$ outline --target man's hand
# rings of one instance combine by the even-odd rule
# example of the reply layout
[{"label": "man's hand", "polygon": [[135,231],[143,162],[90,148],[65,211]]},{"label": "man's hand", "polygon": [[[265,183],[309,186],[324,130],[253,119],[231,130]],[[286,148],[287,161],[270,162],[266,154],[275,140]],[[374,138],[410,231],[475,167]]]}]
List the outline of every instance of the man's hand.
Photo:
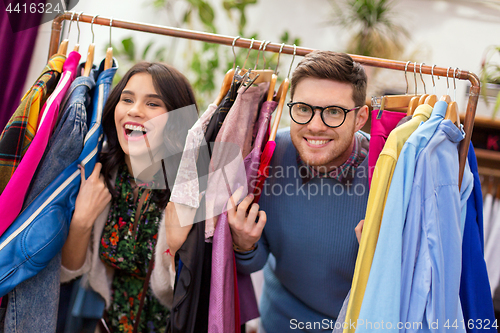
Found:
[{"label": "man's hand", "polygon": [[[259,205],[255,203],[251,204],[254,198],[253,194],[249,194],[236,208],[236,204],[242,195],[243,188],[239,188],[228,201],[228,220],[231,230],[234,244],[239,247],[243,251],[249,251],[257,243],[260,238],[267,219],[266,213],[263,210],[259,211]],[[257,216],[259,217],[259,221],[256,223]],[[250,209],[247,215],[247,213],[249,206]]]},{"label": "man's hand", "polygon": [[362,231],[364,223],[364,220],[361,220],[355,228],[356,238],[357,236],[358,243],[360,243]]}]

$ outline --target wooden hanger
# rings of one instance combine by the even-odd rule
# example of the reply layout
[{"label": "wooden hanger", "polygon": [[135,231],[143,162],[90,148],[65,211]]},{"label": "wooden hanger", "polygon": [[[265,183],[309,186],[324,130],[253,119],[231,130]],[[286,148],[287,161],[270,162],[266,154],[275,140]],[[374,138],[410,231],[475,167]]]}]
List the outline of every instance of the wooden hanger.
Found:
[{"label": "wooden hanger", "polygon": [[415,110],[418,106],[419,104],[420,97],[419,95],[415,95],[410,101],[407,110],[407,116],[413,116],[413,114]]},{"label": "wooden hanger", "polygon": [[435,66],[436,68],[436,65],[433,65],[431,69],[431,75],[433,86],[433,93],[428,95],[426,98],[424,103],[433,107],[437,101],[437,96],[435,93],[435,86],[434,75],[433,71]]},{"label": "wooden hanger", "polygon": [[68,30],[67,38],[62,41],[58,49],[57,54],[64,55],[68,54],[67,53],[68,46],[69,42],[69,35],[71,30],[71,26],[73,21],[74,13],[72,13]]},{"label": "wooden hanger", "polygon": [[271,129],[270,135],[269,137],[269,141],[273,141],[275,140],[279,125],[279,122],[281,118],[283,108],[285,103],[288,90],[289,86],[289,79],[285,78],[283,82],[281,84],[278,90],[276,97],[280,99],[277,100],[278,104],[278,107],[277,105],[275,120]]},{"label": "wooden hanger", "polygon": [[[408,112],[409,108],[410,102],[413,98],[421,95],[414,94],[416,95],[408,95],[408,91],[407,68],[410,61],[408,61],[405,67],[405,71],[406,91],[404,95],[390,95],[382,96],[381,100],[380,109],[382,110],[402,112]],[[415,77],[415,83],[416,81],[416,75]]]},{"label": "wooden hanger", "polygon": [[113,50],[111,42],[111,35],[112,23],[113,19],[111,17],[110,22],[110,35],[109,46],[107,49],[104,65],[104,70],[110,69],[112,67],[113,63]]},{"label": "wooden hanger", "polygon": [[[273,99],[274,93],[274,89],[276,85],[277,79],[277,72],[279,64],[280,58],[283,48],[285,44],[283,43],[282,43],[278,54],[278,58],[276,67],[274,72],[272,75],[268,92],[267,99],[265,100],[270,101]],[[265,56],[264,59],[265,61]]]},{"label": "wooden hanger", "polygon": [[95,18],[100,15],[95,15],[97,16],[94,16],[91,22],[92,39],[92,43],[89,45],[86,62],[83,75],[88,77],[93,66],[94,55],[95,47],[94,40],[93,23],[95,19]]},{"label": "wooden hanger", "polygon": [[213,103],[213,104],[218,105],[220,104],[224,97],[225,97],[231,86],[235,72],[235,68],[231,68],[225,75],[221,88],[221,89],[217,97]]},{"label": "wooden hanger", "polygon": [[274,91],[275,86],[277,81],[277,75],[273,73],[272,76],[270,83],[270,84],[266,101],[270,101],[273,99]]},{"label": "wooden hanger", "polygon": [[83,13],[84,12],[80,12],[78,15],[76,20],[77,24],[78,33],[77,42],[74,47],[73,51],[78,52],[79,52],[79,46],[80,36],[80,32],[79,23],[80,17]]},{"label": "wooden hanger", "polygon": [[430,95],[428,94],[424,94],[419,98],[419,102],[418,105],[420,105],[424,104],[426,100]]},{"label": "wooden hanger", "polygon": [[420,66],[420,70],[419,68],[420,73],[420,77],[424,88],[424,93],[420,98],[418,104],[419,105],[420,105],[424,104],[426,99],[426,98],[430,95],[426,93],[426,87],[424,79],[423,81],[422,71],[422,67],[424,63],[421,63]]},{"label": "wooden hanger", "polygon": [[[294,51],[292,61],[290,65],[289,71],[287,76],[281,84],[278,90],[276,97],[279,97],[278,104],[276,111],[275,121],[274,122],[270,132],[269,141],[273,141],[275,140],[279,125],[279,122],[281,118],[283,108],[285,103],[288,90],[290,84],[289,77],[294,60],[296,53],[296,46],[294,43]],[[276,67],[276,71],[277,69],[279,67]]]},{"label": "wooden hanger", "polygon": [[[252,84],[256,84],[264,82],[271,82],[272,78],[273,72],[272,70],[262,69],[264,70],[257,70],[257,69],[259,58],[260,53],[262,48],[266,43],[266,41],[262,41],[259,48],[256,63],[253,70],[252,70],[250,75],[249,76],[250,79],[253,80]],[[242,69],[239,74],[243,74],[247,72],[247,69],[244,68],[248,59],[251,50],[254,42],[252,38],[252,42],[248,53]]]},{"label": "wooden hanger", "polygon": [[[460,128],[460,119],[458,105],[455,101],[452,101],[450,96],[448,95],[444,95],[441,100],[445,100],[448,104],[448,106],[446,112],[445,119],[449,119],[450,120],[459,128]],[[456,68],[454,71],[454,93],[456,97],[456,89],[455,76]],[[447,84],[448,82],[448,76],[447,78]]]},{"label": "wooden hanger", "polygon": [[437,96],[435,94],[431,94],[426,98],[425,103],[426,104],[427,104],[433,107],[434,107],[434,106],[437,101]]}]

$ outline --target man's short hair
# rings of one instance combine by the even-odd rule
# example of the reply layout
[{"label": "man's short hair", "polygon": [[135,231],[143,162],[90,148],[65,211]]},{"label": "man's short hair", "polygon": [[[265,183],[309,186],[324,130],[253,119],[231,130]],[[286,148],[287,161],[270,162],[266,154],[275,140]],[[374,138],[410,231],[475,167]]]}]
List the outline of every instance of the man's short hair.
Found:
[{"label": "man's short hair", "polygon": [[309,77],[323,79],[328,79],[339,82],[352,84],[353,89],[353,99],[356,105],[354,106],[363,106],[366,102],[366,97],[367,77],[363,67],[352,59],[348,54],[329,51],[323,51],[317,50],[306,55],[297,66],[293,73],[291,81],[291,94],[292,100],[297,85],[301,80]]}]

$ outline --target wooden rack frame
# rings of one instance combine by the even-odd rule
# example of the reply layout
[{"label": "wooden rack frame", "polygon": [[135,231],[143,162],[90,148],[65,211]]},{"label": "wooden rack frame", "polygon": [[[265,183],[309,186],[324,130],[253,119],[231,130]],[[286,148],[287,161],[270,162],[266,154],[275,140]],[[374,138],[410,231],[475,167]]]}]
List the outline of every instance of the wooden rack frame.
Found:
[{"label": "wooden rack frame", "polygon": [[[120,20],[112,18],[112,28],[119,28],[194,40],[220,44],[232,46],[235,37],[183,29],[149,24]],[[465,118],[464,128],[466,135],[459,148],[459,185],[461,185],[469,146],[471,139],[475,115],[480,89],[480,81],[477,75],[471,72],[462,70],[457,70],[455,78],[463,80],[469,80],[471,85]],[[99,17],[71,12],[66,12],[53,19],[52,28],[49,50],[49,57],[57,52],[61,35],[62,20],[71,20],[72,16],[75,21],[78,16],[80,22],[91,23],[94,18],[93,24],[101,25],[110,27],[111,18]],[[427,74],[431,74],[432,66],[411,63],[407,65],[407,62],[356,55],[349,55],[356,61],[364,65],[395,70],[413,72],[416,65],[419,73]],[[268,43],[265,50],[278,53],[282,47],[282,53],[289,54],[294,54],[294,46],[275,43]],[[237,47],[259,49],[263,41],[253,41],[250,39],[240,38],[233,44]],[[433,75],[443,77],[447,77],[449,72],[448,68],[440,67],[435,66],[433,70]],[[304,56],[315,49],[301,47],[296,47],[296,55]]]}]

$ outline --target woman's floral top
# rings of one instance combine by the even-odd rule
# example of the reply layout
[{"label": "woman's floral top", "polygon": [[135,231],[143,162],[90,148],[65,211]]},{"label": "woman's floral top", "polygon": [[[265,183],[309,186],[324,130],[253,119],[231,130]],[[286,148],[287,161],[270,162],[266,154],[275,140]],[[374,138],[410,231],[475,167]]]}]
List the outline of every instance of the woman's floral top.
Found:
[{"label": "woman's floral top", "polygon": [[[149,263],[154,254],[153,249],[156,242],[162,212],[151,198],[154,190],[149,193],[142,207],[142,214],[138,222],[134,240],[132,229],[134,225],[134,220],[138,201],[145,189],[139,187],[136,201],[134,198],[132,184],[133,178],[128,171],[126,164],[120,166],[117,176],[115,188],[119,195],[112,199],[109,215],[103,231],[99,252],[102,261],[115,269],[112,285],[112,298],[110,307],[107,314],[108,320],[107,324],[113,332],[132,332]],[[165,332],[166,320],[169,310],[161,305],[148,287],[145,298],[140,320],[138,332]]]}]

